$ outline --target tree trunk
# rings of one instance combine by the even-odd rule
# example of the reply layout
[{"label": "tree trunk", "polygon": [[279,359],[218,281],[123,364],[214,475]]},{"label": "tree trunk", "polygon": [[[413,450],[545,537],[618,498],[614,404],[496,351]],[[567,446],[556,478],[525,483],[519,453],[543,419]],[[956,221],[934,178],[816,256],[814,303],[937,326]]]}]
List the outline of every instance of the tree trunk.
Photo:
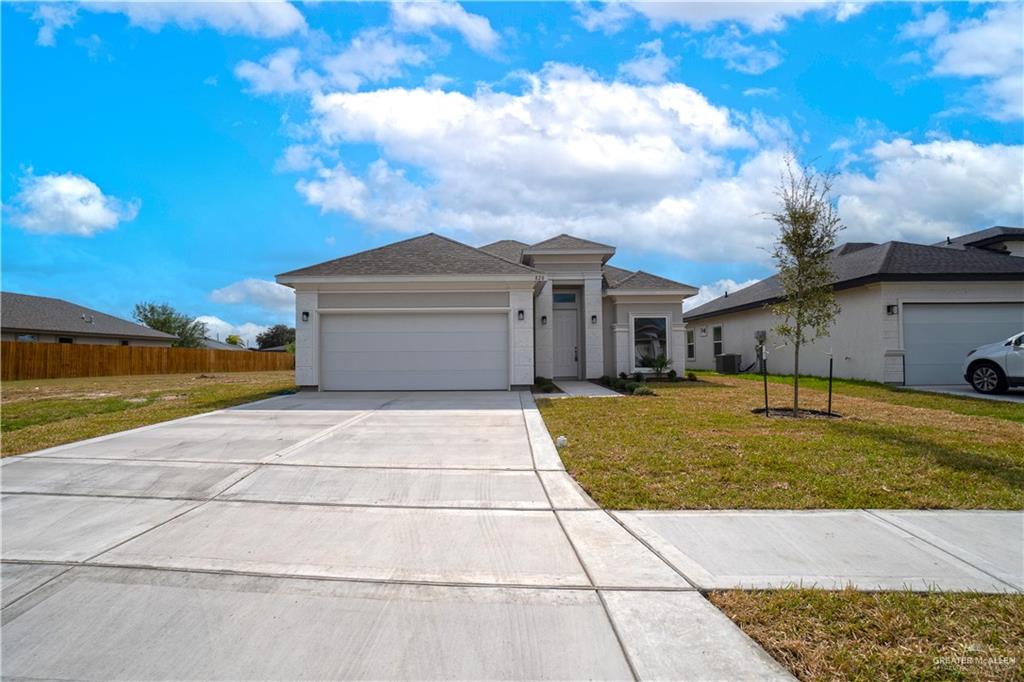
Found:
[{"label": "tree trunk", "polygon": [[799,343],[794,346],[794,368],[793,391],[793,416],[798,417],[799,389],[799,357],[800,345]]}]

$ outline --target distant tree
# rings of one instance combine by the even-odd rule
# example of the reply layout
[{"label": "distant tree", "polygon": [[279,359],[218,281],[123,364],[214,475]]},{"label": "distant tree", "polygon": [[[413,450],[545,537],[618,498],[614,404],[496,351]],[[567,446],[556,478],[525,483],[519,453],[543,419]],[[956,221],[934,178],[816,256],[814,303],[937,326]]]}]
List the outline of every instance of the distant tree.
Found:
[{"label": "distant tree", "polygon": [[797,167],[793,155],[788,155],[777,192],[780,203],[779,211],[770,215],[779,227],[779,233],[771,254],[778,268],[782,294],[778,302],[768,307],[773,315],[783,319],[773,330],[794,347],[793,406],[794,417],[799,413],[799,363],[801,347],[815,336],[826,336],[840,310],[832,288],[834,277],[830,263],[838,232],[843,228],[831,196],[834,175],[818,173],[808,166]]},{"label": "distant tree", "polygon": [[258,335],[256,339],[259,349],[263,349],[281,346],[285,346],[290,343],[295,341],[295,329],[283,324],[278,324],[269,328],[264,332]]},{"label": "distant tree", "polygon": [[226,337],[225,342],[230,345],[239,346],[245,346],[240,336],[236,334],[231,334]]},{"label": "distant tree", "polygon": [[134,319],[147,327],[173,335],[178,338],[170,344],[175,347],[195,348],[202,347],[207,331],[205,323],[201,322],[186,314],[179,312],[166,303],[159,304],[148,302],[143,302],[135,305],[133,313]]}]

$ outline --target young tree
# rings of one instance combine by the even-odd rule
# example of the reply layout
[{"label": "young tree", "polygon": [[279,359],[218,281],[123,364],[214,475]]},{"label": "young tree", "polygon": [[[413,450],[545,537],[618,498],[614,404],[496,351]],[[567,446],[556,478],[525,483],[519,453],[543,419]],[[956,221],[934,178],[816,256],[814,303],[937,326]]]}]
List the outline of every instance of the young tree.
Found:
[{"label": "young tree", "polygon": [[840,309],[832,288],[833,275],[830,263],[838,232],[843,228],[831,196],[833,175],[819,173],[807,166],[795,168],[795,159],[789,154],[777,193],[781,208],[770,216],[779,225],[779,233],[771,254],[778,268],[778,275],[783,292],[778,302],[769,307],[772,314],[783,319],[773,330],[794,347],[793,414],[797,417],[799,408],[799,363],[801,346],[815,338],[826,335]]},{"label": "young tree", "polygon": [[171,345],[175,347],[196,348],[201,347],[207,332],[205,323],[199,321],[188,315],[179,312],[166,303],[160,304],[148,302],[135,304],[133,316],[136,321],[150,328],[177,336]]},{"label": "young tree", "polygon": [[258,346],[261,350],[274,347],[283,346],[295,341],[295,329],[283,324],[278,324],[269,328],[264,332],[258,335],[256,339]]}]

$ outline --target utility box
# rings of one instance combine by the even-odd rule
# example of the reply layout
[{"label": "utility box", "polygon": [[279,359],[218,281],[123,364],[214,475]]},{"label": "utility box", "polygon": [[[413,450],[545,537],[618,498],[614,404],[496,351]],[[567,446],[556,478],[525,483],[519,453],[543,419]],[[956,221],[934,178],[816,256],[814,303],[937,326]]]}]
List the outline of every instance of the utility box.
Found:
[{"label": "utility box", "polygon": [[716,371],[725,374],[732,374],[739,373],[741,369],[741,354],[726,353],[715,356],[716,366]]}]

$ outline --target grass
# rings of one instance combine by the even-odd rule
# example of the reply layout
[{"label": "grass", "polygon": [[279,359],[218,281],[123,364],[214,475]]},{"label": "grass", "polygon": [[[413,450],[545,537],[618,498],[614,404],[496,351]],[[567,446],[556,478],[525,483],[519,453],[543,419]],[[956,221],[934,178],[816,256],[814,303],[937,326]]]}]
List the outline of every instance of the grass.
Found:
[{"label": "grass", "polygon": [[[568,470],[601,506],[620,509],[666,509],[961,508],[1021,509],[1024,505],[1024,428],[1020,420],[1022,406],[933,394],[914,394],[859,382],[836,382],[833,409],[845,416],[841,419],[782,419],[750,413],[764,402],[760,383],[748,379],[705,374],[702,381],[654,385],[658,396],[597,400],[587,398],[537,401],[552,436],[567,435],[569,445],[560,452]],[[814,380],[804,382],[802,407],[825,409],[826,397]],[[786,386],[771,385],[771,407],[784,407],[789,396]]]},{"label": "grass", "polygon": [[294,389],[294,374],[290,371],[270,372],[106,377],[3,382],[0,398],[0,455],[9,456],[177,418],[224,408],[280,394]]},{"label": "grass", "polygon": [[901,592],[873,593],[793,589],[774,591],[728,591],[711,593],[708,597],[761,646],[801,680],[1024,680],[1024,596]]}]

